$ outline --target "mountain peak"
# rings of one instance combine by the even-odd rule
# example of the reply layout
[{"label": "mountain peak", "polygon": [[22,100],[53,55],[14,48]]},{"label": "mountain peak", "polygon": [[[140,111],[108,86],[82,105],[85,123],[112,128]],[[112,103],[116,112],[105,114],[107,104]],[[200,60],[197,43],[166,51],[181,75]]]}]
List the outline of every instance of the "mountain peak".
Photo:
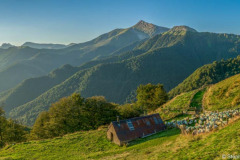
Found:
[{"label": "mountain peak", "polygon": [[165,32],[169,30],[169,28],[163,27],[158,26],[151,23],[146,22],[142,20],[139,21],[139,22],[132,27],[131,28],[141,31],[149,35],[149,36],[153,36],[160,33]]},{"label": "mountain peak", "polygon": [[181,26],[175,26],[170,30],[175,31],[185,31],[194,32],[198,32],[196,30],[190,27],[183,25]]},{"label": "mountain peak", "polygon": [[142,27],[151,26],[155,26],[151,23],[149,23],[142,20],[141,20],[136,24],[135,23],[134,27]]}]

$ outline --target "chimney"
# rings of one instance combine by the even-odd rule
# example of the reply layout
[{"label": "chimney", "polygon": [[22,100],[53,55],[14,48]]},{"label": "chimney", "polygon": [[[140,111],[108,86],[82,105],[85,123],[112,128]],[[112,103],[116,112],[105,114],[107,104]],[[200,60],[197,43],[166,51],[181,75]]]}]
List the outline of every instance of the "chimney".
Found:
[{"label": "chimney", "polygon": [[120,123],[119,116],[117,116],[117,122]]},{"label": "chimney", "polygon": [[144,114],[144,116],[147,116],[147,111],[145,109]]}]

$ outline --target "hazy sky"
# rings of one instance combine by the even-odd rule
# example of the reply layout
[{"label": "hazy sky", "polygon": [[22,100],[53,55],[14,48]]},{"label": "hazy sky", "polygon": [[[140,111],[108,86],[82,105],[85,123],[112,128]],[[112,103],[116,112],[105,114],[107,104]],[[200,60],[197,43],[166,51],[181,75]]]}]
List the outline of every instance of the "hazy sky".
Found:
[{"label": "hazy sky", "polygon": [[240,1],[234,0],[0,0],[0,44],[6,42],[19,45],[27,41],[43,43],[60,43],[83,42],[92,39],[101,34],[116,28],[124,28],[132,26],[140,20],[142,20],[162,26],[171,27],[177,25],[187,25],[199,31],[222,32],[240,34]]}]

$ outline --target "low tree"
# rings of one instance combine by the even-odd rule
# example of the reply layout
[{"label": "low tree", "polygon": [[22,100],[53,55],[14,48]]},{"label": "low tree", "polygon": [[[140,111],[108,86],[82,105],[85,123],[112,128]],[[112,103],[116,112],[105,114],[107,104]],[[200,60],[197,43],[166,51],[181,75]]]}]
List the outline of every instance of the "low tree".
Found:
[{"label": "low tree", "polygon": [[27,131],[26,131],[24,126],[20,125],[15,121],[11,119],[7,121],[6,128],[4,136],[5,142],[10,143],[26,141],[27,139],[27,133],[28,135]]},{"label": "low tree", "polygon": [[96,97],[87,98],[85,102],[85,104],[83,108],[83,115],[86,119],[87,120],[87,124],[89,127],[89,129],[95,129],[101,125],[103,125],[107,124],[113,120],[115,120],[118,113],[116,110],[116,105],[112,103],[107,102],[105,98],[102,96],[94,96]]},{"label": "low tree", "polygon": [[4,132],[6,128],[7,121],[5,117],[4,116],[4,109],[3,111],[2,107],[0,107],[0,146],[1,148],[4,144],[4,139],[3,138]]},{"label": "low tree", "polygon": [[31,139],[37,139],[50,138],[58,136],[62,136],[68,133],[72,133],[76,131],[85,130],[95,129],[101,125],[107,124],[115,118],[117,114],[116,105],[111,103],[107,102],[104,97],[100,97],[98,96],[85,99],[78,94],[74,93],[73,95],[61,99],[57,102],[53,104],[50,108],[48,112],[44,112],[40,114],[35,123],[31,132]]},{"label": "low tree", "polygon": [[123,104],[125,105],[121,105],[117,107],[118,112],[119,112],[121,120],[122,119],[127,119],[135,117],[139,117],[142,113],[143,115],[143,109],[139,106],[135,104]]},{"label": "low tree", "polygon": [[168,97],[166,91],[164,89],[163,85],[161,84],[154,85],[149,83],[150,84],[144,85],[140,85],[137,89],[137,102],[136,102],[138,106],[142,106],[143,108],[148,110],[150,111],[154,110],[163,104],[168,100]]},{"label": "low tree", "polygon": [[48,112],[44,111],[45,112],[41,112],[36,120],[32,130],[31,131],[30,135],[31,139],[36,139],[47,138],[51,136],[49,135],[48,135],[46,127],[48,126],[47,124],[49,121],[49,116]]},{"label": "low tree", "polygon": [[81,110],[82,105],[84,100],[79,94],[73,93],[71,96],[62,98],[57,102],[51,105],[51,106],[48,112],[42,112],[38,117],[35,122],[35,123],[31,132],[31,138],[34,139],[53,138],[51,137],[61,136],[65,134],[74,132],[78,130],[83,129],[81,125],[82,117],[80,116]]},{"label": "low tree", "polygon": [[26,130],[25,132],[25,127],[20,125],[15,121],[11,120],[12,119],[8,120],[6,119],[4,113],[4,111],[1,106],[0,109],[0,147],[4,146],[7,143],[21,142],[26,140],[27,132]]}]

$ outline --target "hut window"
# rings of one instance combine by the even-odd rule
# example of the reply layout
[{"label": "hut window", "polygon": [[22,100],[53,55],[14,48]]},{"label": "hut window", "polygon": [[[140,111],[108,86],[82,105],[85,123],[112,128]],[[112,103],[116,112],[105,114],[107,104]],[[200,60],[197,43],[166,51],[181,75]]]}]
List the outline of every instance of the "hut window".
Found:
[{"label": "hut window", "polygon": [[148,120],[146,120],[146,124],[149,125],[150,125],[150,121]]},{"label": "hut window", "polygon": [[163,123],[161,119],[158,119],[158,120],[160,124]]},{"label": "hut window", "polygon": [[127,124],[129,128],[131,131],[134,130],[134,127],[131,121],[132,120],[127,120]]},{"label": "hut window", "polygon": [[154,117],[155,124],[158,124],[159,123],[156,117]]}]

